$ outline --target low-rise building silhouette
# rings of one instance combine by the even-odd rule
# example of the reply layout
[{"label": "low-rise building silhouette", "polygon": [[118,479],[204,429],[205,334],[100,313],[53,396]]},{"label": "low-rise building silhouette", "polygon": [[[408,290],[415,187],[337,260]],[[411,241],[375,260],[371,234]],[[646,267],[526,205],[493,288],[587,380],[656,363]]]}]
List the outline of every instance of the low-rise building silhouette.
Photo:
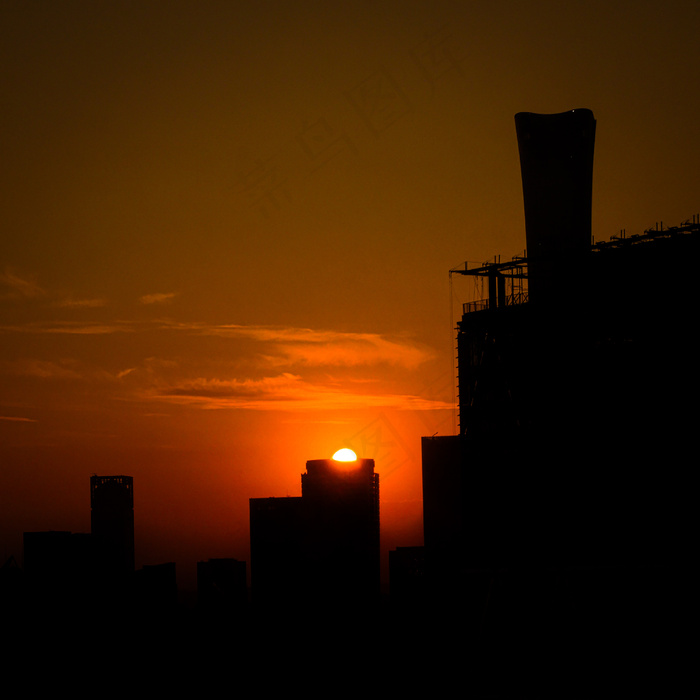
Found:
[{"label": "low-rise building silhouette", "polygon": [[145,565],[134,572],[131,596],[134,613],[142,619],[170,615],[174,612],[178,605],[178,592],[175,561],[152,565]]},{"label": "low-rise building silhouette", "polygon": [[197,562],[197,604],[200,611],[207,617],[227,617],[231,615],[239,614],[247,608],[248,601],[247,572],[246,562],[231,558],[216,558]]},{"label": "low-rise building silhouette", "polygon": [[423,546],[400,546],[393,550],[389,551],[389,577],[391,602],[393,606],[407,610],[414,610],[418,607],[422,607],[425,603],[425,550]]}]

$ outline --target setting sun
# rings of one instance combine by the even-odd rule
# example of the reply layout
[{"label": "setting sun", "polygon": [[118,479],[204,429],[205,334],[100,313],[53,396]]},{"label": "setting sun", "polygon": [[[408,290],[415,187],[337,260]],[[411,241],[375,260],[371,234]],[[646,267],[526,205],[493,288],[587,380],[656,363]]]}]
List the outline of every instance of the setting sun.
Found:
[{"label": "setting sun", "polygon": [[347,448],[344,448],[339,450],[333,455],[333,459],[337,461],[349,462],[350,461],[356,461],[357,457],[355,453],[351,450]]}]

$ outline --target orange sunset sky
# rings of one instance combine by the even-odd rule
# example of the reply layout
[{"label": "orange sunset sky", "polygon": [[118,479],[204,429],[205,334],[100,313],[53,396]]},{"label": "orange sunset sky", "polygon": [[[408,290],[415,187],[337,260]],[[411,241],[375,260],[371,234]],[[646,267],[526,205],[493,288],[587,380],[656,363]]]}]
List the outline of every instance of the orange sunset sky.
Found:
[{"label": "orange sunset sky", "polygon": [[134,477],[137,566],[176,560],[182,582],[193,580],[196,560],[222,556],[249,560],[248,498],[298,495],[306,460],[325,458],[344,445],[375,461],[380,480],[383,549],[422,543],[420,436],[455,431],[453,345],[456,309],[474,293],[460,277],[450,285],[449,270],[464,263],[523,253],[525,236],[514,113],[591,108],[597,120],[593,199],[594,238],[682,223],[699,212],[700,6],[697,0],[463,1],[448,0],[68,1],[0,2],[0,451],[0,559],[20,557],[23,530],[90,531],[89,475],[128,474]]}]

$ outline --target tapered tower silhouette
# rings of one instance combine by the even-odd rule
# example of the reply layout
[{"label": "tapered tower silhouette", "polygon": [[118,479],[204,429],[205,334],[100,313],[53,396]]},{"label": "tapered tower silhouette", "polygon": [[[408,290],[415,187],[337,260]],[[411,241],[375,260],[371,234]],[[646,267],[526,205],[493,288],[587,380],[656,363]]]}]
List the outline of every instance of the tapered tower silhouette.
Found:
[{"label": "tapered tower silhouette", "polygon": [[596,120],[589,109],[575,109],[557,114],[539,114],[524,112],[515,115],[516,134],[520,159],[523,194],[528,265],[529,302],[541,303],[557,301],[564,290],[577,289],[566,283],[581,272],[577,268],[590,252],[591,240],[593,166]]}]

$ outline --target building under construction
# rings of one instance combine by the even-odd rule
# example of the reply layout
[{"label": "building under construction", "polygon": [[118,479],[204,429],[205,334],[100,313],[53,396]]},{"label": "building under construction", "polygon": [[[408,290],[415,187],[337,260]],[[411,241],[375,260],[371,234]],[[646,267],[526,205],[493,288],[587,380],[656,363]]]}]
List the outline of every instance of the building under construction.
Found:
[{"label": "building under construction", "polygon": [[[626,629],[673,614],[668,592],[679,588],[693,551],[689,463],[698,384],[694,340],[697,253],[700,242],[700,216],[674,227],[660,225],[636,235],[621,234],[604,243],[594,243],[591,233],[592,174],[596,122],[590,110],[578,109],[557,115],[516,114],[515,121],[521,166],[526,230],[526,253],[513,259],[453,270],[451,274],[471,276],[485,290],[482,297],[465,305],[457,330],[459,434],[422,439],[425,561],[432,592],[455,610],[460,609],[466,633],[476,638],[539,634],[550,637],[564,631],[573,636],[613,617]],[[556,618],[558,633],[547,625]]]}]

